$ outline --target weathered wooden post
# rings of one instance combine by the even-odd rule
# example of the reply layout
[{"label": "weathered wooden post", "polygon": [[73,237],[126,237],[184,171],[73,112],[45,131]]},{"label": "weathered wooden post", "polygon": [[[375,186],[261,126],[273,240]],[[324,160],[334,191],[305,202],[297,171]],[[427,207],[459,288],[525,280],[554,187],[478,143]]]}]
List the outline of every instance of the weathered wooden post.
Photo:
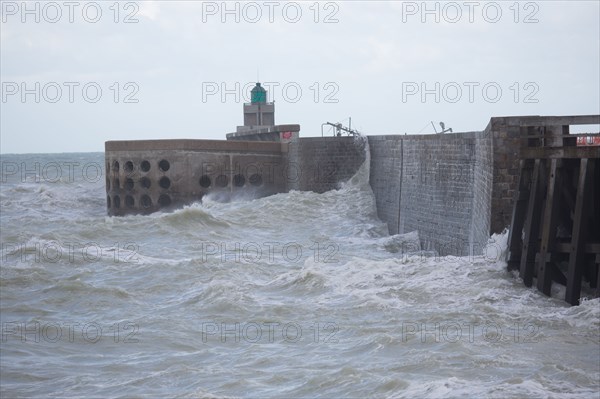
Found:
[{"label": "weathered wooden post", "polygon": [[[600,145],[593,144],[596,136],[600,141],[600,134],[569,135],[570,125],[585,124],[600,124],[600,115],[588,116],[546,117],[523,117],[521,123],[522,144],[520,150],[520,169],[518,185],[515,195],[508,243],[507,262],[508,270],[519,270],[519,274],[526,286],[531,287],[535,277],[537,289],[550,296],[553,281],[566,285],[565,301],[573,305],[579,304],[583,279],[596,289],[596,296],[600,293]],[[585,137],[583,144],[592,136],[590,145],[578,145],[578,137]]]}]

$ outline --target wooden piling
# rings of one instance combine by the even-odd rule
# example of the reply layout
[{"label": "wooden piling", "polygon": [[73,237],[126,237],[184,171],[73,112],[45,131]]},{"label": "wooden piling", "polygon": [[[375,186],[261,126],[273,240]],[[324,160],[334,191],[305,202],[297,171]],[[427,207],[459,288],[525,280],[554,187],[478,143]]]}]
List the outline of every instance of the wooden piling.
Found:
[{"label": "wooden piling", "polygon": [[[590,116],[584,118],[570,117],[552,117],[552,121],[539,120],[537,126],[525,125],[521,127],[522,141],[520,152],[519,180],[514,199],[507,253],[507,266],[509,270],[519,270],[519,275],[527,287],[532,286],[535,278],[537,289],[547,295],[551,295],[552,281],[566,285],[565,301],[573,305],[579,305],[583,280],[595,289],[595,295],[600,297],[600,146],[578,146],[576,142],[578,135],[569,135],[569,124],[590,124]],[[592,120],[600,125],[600,116],[594,116]],[[599,136],[595,134],[586,136]]]}]

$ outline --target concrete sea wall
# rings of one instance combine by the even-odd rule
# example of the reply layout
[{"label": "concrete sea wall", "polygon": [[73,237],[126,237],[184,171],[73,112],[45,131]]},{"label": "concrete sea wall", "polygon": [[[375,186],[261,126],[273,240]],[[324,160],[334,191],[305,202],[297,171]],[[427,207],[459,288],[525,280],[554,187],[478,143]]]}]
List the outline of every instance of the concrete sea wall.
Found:
[{"label": "concrete sea wall", "polygon": [[[226,200],[238,194],[250,194],[255,197],[293,190],[323,192],[338,188],[340,183],[351,178],[365,161],[365,141],[355,137],[314,137],[296,139],[289,143],[250,141],[180,140],[112,141],[106,143],[107,209],[109,215],[147,213],[191,203],[210,193]],[[492,146],[489,132],[423,136],[368,136],[371,158],[370,179],[380,219],[388,224],[390,235],[418,230],[422,248],[445,254],[465,255],[483,246],[489,236],[492,186]]]},{"label": "concrete sea wall", "polygon": [[[581,120],[580,116],[553,117],[519,116],[515,117],[493,117],[483,131],[453,134],[368,136],[370,151],[370,182],[375,198],[379,218],[387,224],[391,235],[419,231],[421,249],[437,251],[441,255],[464,255],[480,253],[491,233],[500,232],[510,225],[523,137],[558,129],[568,134],[570,124]],[[251,131],[233,135],[230,140],[170,140],[106,141],[107,207],[109,215],[147,213],[200,200],[207,193],[214,193],[226,199],[239,194],[250,194],[255,197],[293,190],[324,192],[336,188],[356,173],[365,160],[365,141],[351,137],[320,137],[298,138],[299,125],[282,125],[271,131]],[[284,132],[286,142],[260,141],[274,131],[281,136],[268,136],[281,140]],[[597,116],[584,118],[595,124]]]},{"label": "concrete sea wall", "polygon": [[[380,136],[368,136],[370,151],[370,182],[375,198],[379,218],[387,223],[390,234],[400,234],[418,230],[422,248],[436,251],[441,254],[465,255],[481,252],[490,235],[491,203],[493,184],[493,161],[492,136],[489,131],[440,135]],[[364,143],[352,137],[303,138],[290,143],[288,155],[288,189],[322,192],[338,188],[340,183],[353,176],[365,160]]]},{"label": "concrete sea wall", "polygon": [[311,138],[302,138],[289,144],[288,163],[288,190],[312,191],[320,193],[339,187],[339,183],[347,180],[353,176],[363,163],[365,159],[364,142],[357,138],[351,137],[315,137]]},{"label": "concrete sea wall", "polygon": [[490,225],[492,178],[491,139],[482,132],[437,135],[385,136],[369,136],[371,155],[370,184],[373,190],[380,219],[388,224],[390,235],[418,231],[423,249],[434,250],[444,255],[449,254],[462,255],[480,251],[489,237]]},{"label": "concrete sea wall", "polygon": [[287,164],[287,144],[276,142],[255,142],[208,140],[143,140],[141,141],[110,141],[105,143],[107,210],[109,215],[122,215],[140,213],[147,214],[163,209],[184,205],[201,200],[204,195],[211,193],[225,200],[237,195],[264,196],[287,191],[287,180],[285,174],[285,168]]}]

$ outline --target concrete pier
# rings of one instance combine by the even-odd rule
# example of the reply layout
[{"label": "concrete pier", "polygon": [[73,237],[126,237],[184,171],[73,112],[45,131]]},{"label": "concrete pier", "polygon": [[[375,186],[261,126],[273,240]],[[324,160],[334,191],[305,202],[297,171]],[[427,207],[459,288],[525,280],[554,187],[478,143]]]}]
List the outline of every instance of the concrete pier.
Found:
[{"label": "concrete pier", "polygon": [[[545,173],[553,168],[545,159],[560,153],[566,158],[587,158],[586,167],[597,176],[585,185],[585,192],[598,193],[597,169],[600,147],[577,148],[573,143],[577,136],[569,134],[568,125],[576,123],[598,125],[600,116],[527,116],[493,117],[483,131],[448,134],[367,136],[370,149],[370,184],[373,191],[378,217],[387,224],[390,235],[418,230],[421,248],[443,255],[480,255],[492,233],[499,233],[510,227],[517,193],[522,192],[520,180],[523,173],[522,161],[537,151]],[[200,201],[208,193],[225,201],[238,195],[253,198],[294,190],[321,192],[339,188],[339,184],[353,176],[365,160],[365,141],[350,137],[297,137],[299,125],[275,125],[244,128],[229,136],[229,140],[154,140],[106,142],[106,176],[107,210],[109,215],[146,214]],[[527,143],[543,130],[546,150],[532,149]],[[586,251],[596,249],[600,243],[593,238],[581,244]],[[574,183],[582,168],[578,166],[566,172]],[[575,199],[577,184],[562,189]],[[593,265],[582,273],[598,275]],[[288,140],[281,140],[281,132],[291,132]],[[568,244],[559,241],[556,248],[564,250]],[[598,137],[598,126],[588,135]],[[574,161],[567,160],[555,166],[568,165]],[[572,294],[570,302],[576,301],[577,295]],[[572,273],[578,275],[580,268],[574,268]],[[574,284],[568,292],[578,291]],[[512,242],[511,252],[519,245]],[[554,136],[558,131],[561,141]],[[546,281],[543,291],[548,292]]]},{"label": "concrete pier", "polygon": [[287,143],[204,140],[142,140],[140,141],[109,141],[105,143],[107,207],[108,215],[146,214],[199,201],[205,195],[212,193],[226,200],[230,197],[242,192],[246,195],[258,197],[286,191],[287,187],[282,168],[286,165]]}]

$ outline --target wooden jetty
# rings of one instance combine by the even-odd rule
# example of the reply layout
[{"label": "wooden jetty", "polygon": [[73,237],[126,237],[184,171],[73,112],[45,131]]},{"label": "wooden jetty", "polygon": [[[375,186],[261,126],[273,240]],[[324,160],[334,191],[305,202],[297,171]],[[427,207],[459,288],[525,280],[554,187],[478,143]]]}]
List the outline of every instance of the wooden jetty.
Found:
[{"label": "wooden jetty", "polygon": [[537,289],[550,296],[552,281],[566,285],[565,301],[575,306],[580,303],[582,282],[586,282],[600,297],[600,146],[595,144],[600,140],[600,134],[569,134],[571,125],[600,125],[600,115],[561,117],[541,117],[537,120],[529,119],[520,126],[520,169],[518,187],[515,192],[511,224],[508,242],[507,260],[508,270],[517,270],[525,285],[531,287],[536,279]]}]

